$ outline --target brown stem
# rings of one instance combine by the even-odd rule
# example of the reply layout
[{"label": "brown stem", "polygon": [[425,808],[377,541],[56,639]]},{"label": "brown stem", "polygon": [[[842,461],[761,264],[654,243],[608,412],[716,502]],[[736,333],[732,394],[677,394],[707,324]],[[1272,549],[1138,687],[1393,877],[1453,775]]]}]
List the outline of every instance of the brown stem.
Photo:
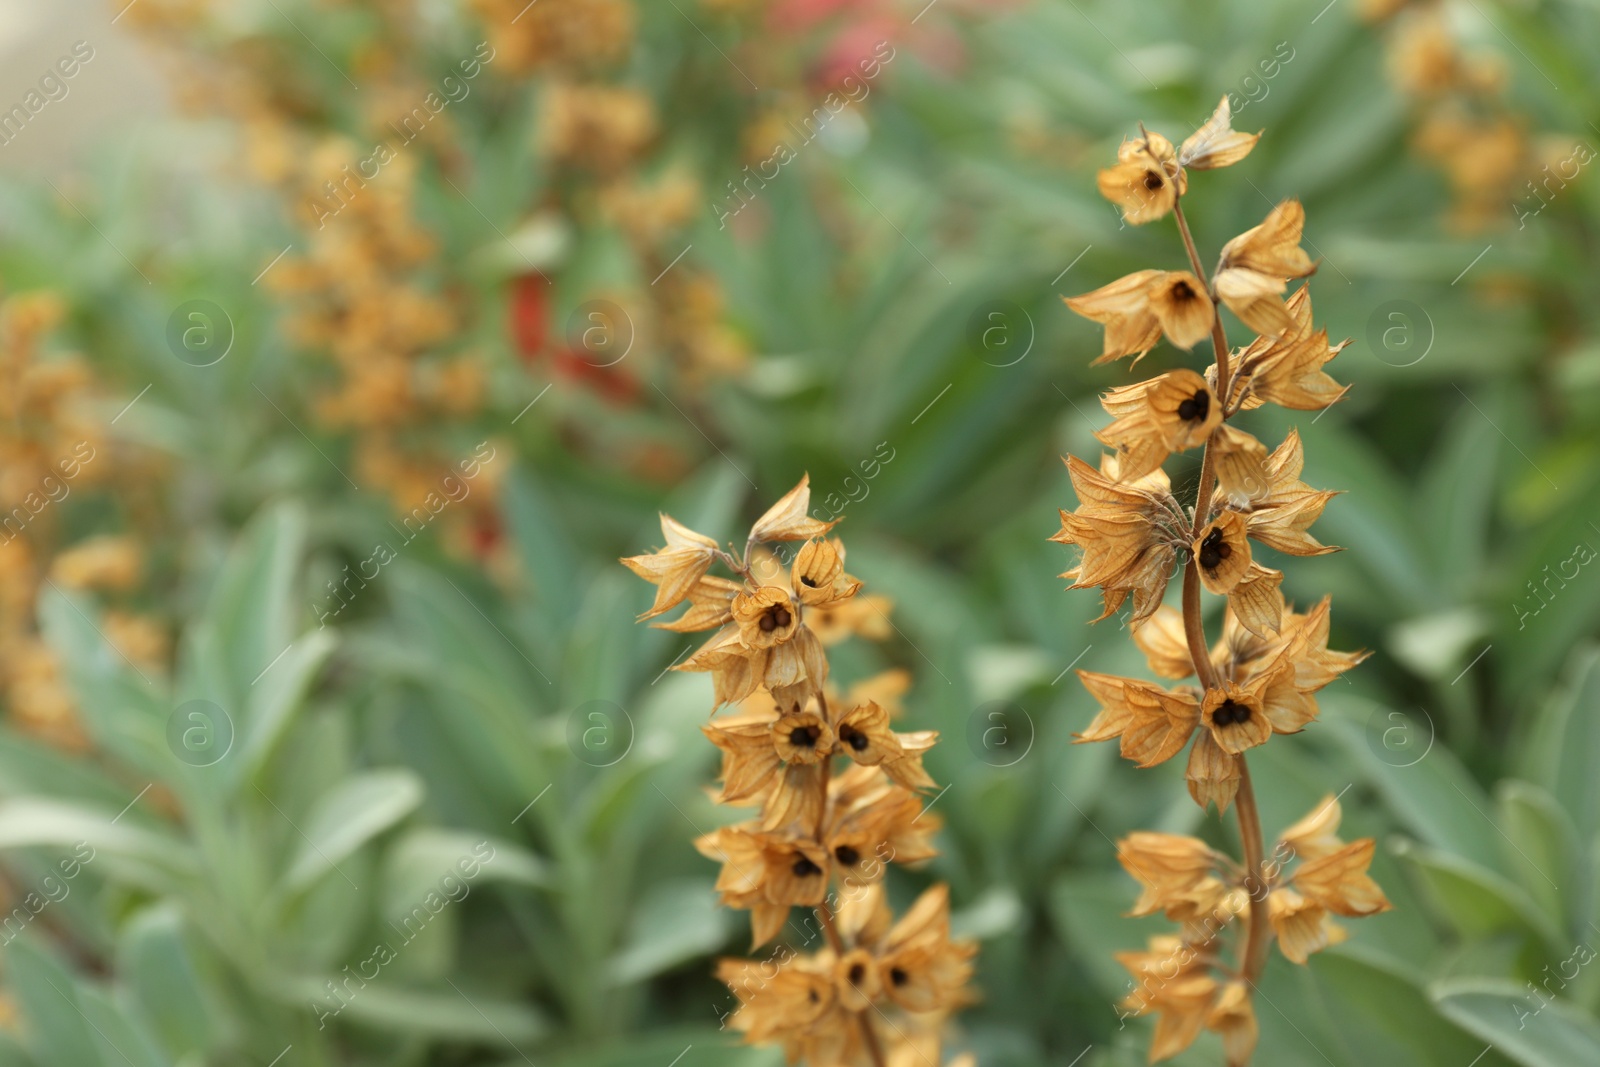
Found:
[{"label": "brown stem", "polygon": [[1192,555],[1184,569],[1182,592],[1182,603],[1185,634],[1190,654],[1194,664],[1197,676],[1203,685],[1209,688],[1216,687],[1216,678],[1207,650],[1200,608],[1200,584],[1197,564]]},{"label": "brown stem", "polygon": [[1242,753],[1238,757],[1241,778],[1236,804],[1246,868],[1245,885],[1250,897],[1250,920],[1247,940],[1241,954],[1240,969],[1245,980],[1253,985],[1258,979],[1264,964],[1269,932],[1268,895],[1263,870],[1263,836],[1255,797],[1246,757]]},{"label": "brown stem", "polygon": [[[1252,984],[1258,979],[1264,962],[1269,933],[1267,895],[1263,878],[1263,838],[1259,812],[1245,755],[1239,754],[1240,785],[1234,801],[1244,856],[1245,886],[1250,896],[1250,920],[1247,939],[1241,951],[1240,974]],[[1201,611],[1198,563],[1192,552],[1185,568],[1182,600],[1186,639],[1198,678],[1209,688],[1219,683],[1207,653]],[[1215,479],[1215,457],[1209,441],[1203,455],[1192,523],[1197,538],[1209,520]],[[1216,365],[1215,394],[1223,405],[1229,388],[1229,350],[1219,311],[1213,311],[1212,338]],[[1203,280],[1204,271],[1179,199],[1174,203],[1174,213],[1194,274]],[[1215,306],[1216,293],[1209,293]]]},{"label": "brown stem", "polygon": [[886,1060],[874,1028],[866,1012],[856,1012],[856,1018],[862,1034],[864,1041],[875,1067],[886,1067]]}]

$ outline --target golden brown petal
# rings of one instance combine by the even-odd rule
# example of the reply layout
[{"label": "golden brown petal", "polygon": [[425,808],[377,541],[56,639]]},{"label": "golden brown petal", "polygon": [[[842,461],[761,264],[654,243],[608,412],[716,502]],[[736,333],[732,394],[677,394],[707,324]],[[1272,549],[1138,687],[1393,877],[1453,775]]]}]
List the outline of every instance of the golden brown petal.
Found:
[{"label": "golden brown petal", "polygon": [[805,543],[797,555],[792,570],[792,588],[803,604],[815,606],[827,605],[853,597],[863,584],[845,573],[842,547],[837,540],[828,541],[816,540]]},{"label": "golden brown petal", "polygon": [[1304,209],[1298,200],[1290,199],[1277,204],[1262,223],[1227,242],[1222,251],[1221,260],[1224,269],[1244,269],[1263,275],[1283,279],[1304,277],[1314,272],[1315,264],[1299,246],[1305,219]]},{"label": "golden brown petal", "polygon": [[1352,917],[1369,915],[1389,910],[1392,906],[1377,883],[1367,874],[1376,844],[1372,838],[1363,838],[1323,856],[1301,863],[1293,877],[1294,886],[1307,898],[1331,912]]},{"label": "golden brown petal", "polygon": [[752,527],[748,539],[753,542],[763,542],[807,540],[825,535],[839,520],[825,522],[809,517],[809,475],[805,474],[797,486],[775,504]]},{"label": "golden brown petal", "polygon": [[1099,365],[1129,355],[1136,355],[1135,364],[1161,337],[1162,328],[1150,306],[1148,293],[1151,285],[1164,274],[1156,270],[1144,270],[1130,274],[1096,290],[1074,297],[1063,297],[1065,304],[1076,313],[1105,326],[1102,355],[1091,365]]},{"label": "golden brown petal", "polygon": [[1281,658],[1276,668],[1270,671],[1264,671],[1249,681],[1246,688],[1260,703],[1262,714],[1271,725],[1273,732],[1282,734],[1297,733],[1317,717],[1319,709],[1313,696],[1298,689],[1295,682],[1296,672],[1293,662]]},{"label": "golden brown petal", "polygon": [[1329,794],[1323,798],[1309,814],[1286,829],[1279,835],[1279,841],[1290,849],[1293,855],[1303,860],[1312,860],[1332,853],[1343,847],[1344,843],[1336,834],[1342,817],[1342,810],[1336,796]]},{"label": "golden brown petal", "polygon": [[1175,345],[1187,350],[1210,335],[1215,314],[1213,304],[1203,283],[1189,271],[1165,272],[1150,286],[1148,298],[1150,308],[1170,341]]},{"label": "golden brown petal", "polygon": [[1222,687],[1208,690],[1201,705],[1201,720],[1224,751],[1235,755],[1266,742],[1273,733],[1272,725],[1263,710],[1259,695],[1226,681]]},{"label": "golden brown petal", "polygon": [[770,717],[753,721],[733,721],[705,724],[700,729],[724,753],[722,775],[724,783],[720,798],[722,802],[737,803],[760,794],[771,786],[782,762],[772,742]]},{"label": "golden brown petal", "polygon": [[770,732],[771,740],[778,757],[788,763],[806,764],[817,763],[829,757],[835,749],[835,734],[823,717],[811,712],[799,712],[784,715],[771,725]]},{"label": "golden brown petal", "polygon": [[657,594],[651,608],[638,617],[641,621],[664,613],[683,601],[696,586],[715,558],[717,546],[714,541],[678,523],[665,513],[660,513],[660,522],[666,542],[665,547],[651,554],[622,558],[621,562],[636,574],[657,586]]},{"label": "golden brown petal", "polygon": [[1103,443],[1117,450],[1121,478],[1125,481],[1143,477],[1158,468],[1171,453],[1202,445],[1221,421],[1222,410],[1210,388],[1200,375],[1186,368],[1169,372],[1143,383],[1112,391],[1102,398],[1102,405],[1117,418],[1095,436]]},{"label": "golden brown petal", "polygon": [[1225,595],[1230,594],[1250,570],[1252,561],[1245,518],[1237,512],[1229,510],[1223,512],[1206,526],[1194,540],[1191,549],[1199,565],[1200,576],[1206,589],[1214,594]]},{"label": "golden brown petal", "polygon": [[1276,935],[1278,944],[1285,957],[1298,964],[1305,964],[1310,955],[1330,944],[1330,923],[1325,909],[1307,900],[1292,889],[1280,888],[1272,891],[1268,898],[1269,919]]},{"label": "golden brown petal", "polygon": [[1271,479],[1266,463],[1268,456],[1266,447],[1255,437],[1224,423],[1215,429],[1210,442],[1214,457],[1217,491],[1225,502],[1239,506],[1243,506],[1254,500],[1265,498],[1270,493]]},{"label": "golden brown petal", "polygon": [[1149,682],[1079,670],[1077,674],[1085,686],[1102,704],[1102,709],[1085,732],[1077,735],[1081,741],[1104,740],[1120,736],[1122,755],[1144,767],[1153,766],[1175,755],[1193,732],[1199,720],[1199,708],[1193,696],[1185,690],[1171,691]]},{"label": "golden brown petal", "polygon": [[1217,857],[1203,841],[1189,836],[1145,831],[1139,831],[1117,841],[1119,863],[1142,885],[1141,894],[1129,913],[1130,916],[1144,916],[1163,910],[1182,894],[1192,890],[1209,876],[1217,863]]},{"label": "golden brown petal", "polygon": [[1219,298],[1249,328],[1264,337],[1279,337],[1293,328],[1293,321],[1284,307],[1280,296],[1288,286],[1284,279],[1241,268],[1224,268],[1212,280]]},{"label": "golden brown petal", "polygon": [[1206,1019],[1206,1027],[1222,1036],[1227,1067],[1247,1067],[1252,1057],[1259,1039],[1259,1029],[1248,988],[1243,981],[1231,981],[1223,987]]},{"label": "golden brown petal", "polygon": [[687,596],[691,607],[676,620],[652,623],[652,627],[681,633],[701,631],[723,625],[731,620],[731,601],[743,588],[742,584],[726,579],[709,575],[700,578]]},{"label": "golden brown petal", "polygon": [[1231,106],[1225,93],[1211,117],[1182,144],[1178,152],[1178,162],[1185,168],[1198,170],[1215,169],[1231,165],[1247,156],[1259,139],[1261,133],[1249,134],[1234,131],[1231,126]]},{"label": "golden brown petal", "polygon": [[1104,197],[1120,207],[1125,221],[1133,225],[1141,225],[1163,217],[1171,212],[1179,194],[1178,179],[1173,178],[1162,161],[1148,151],[1143,143],[1129,141],[1119,149],[1119,164],[1099,172],[1097,182],[1099,190]]},{"label": "golden brown petal", "polygon": [[1219,813],[1225,813],[1237,793],[1241,779],[1237,758],[1222,749],[1214,739],[1212,732],[1208,729],[1199,733],[1192,748],[1186,772],[1186,779],[1192,798],[1204,809],[1211,803],[1216,803]]},{"label": "golden brown petal", "polygon": [[834,964],[833,973],[840,1004],[847,1010],[860,1012],[869,1009],[881,993],[881,986],[875,959],[870,952],[862,948],[856,948],[842,955]]},{"label": "golden brown petal", "polygon": [[1194,671],[1194,664],[1188,648],[1182,614],[1172,607],[1164,605],[1140,625],[1132,628],[1132,639],[1145,655],[1151,671],[1161,677],[1177,680],[1189,677]]},{"label": "golden brown petal", "polygon": [[800,622],[799,609],[786,589],[776,586],[764,585],[751,592],[741,592],[732,599],[730,609],[733,619],[738,623],[741,642],[749,649],[768,649],[787,641],[795,634]]},{"label": "golden brown petal", "polygon": [[1285,608],[1281,590],[1282,572],[1268,568],[1252,561],[1248,572],[1229,593],[1229,608],[1240,625],[1264,640],[1269,632],[1278,632]]}]

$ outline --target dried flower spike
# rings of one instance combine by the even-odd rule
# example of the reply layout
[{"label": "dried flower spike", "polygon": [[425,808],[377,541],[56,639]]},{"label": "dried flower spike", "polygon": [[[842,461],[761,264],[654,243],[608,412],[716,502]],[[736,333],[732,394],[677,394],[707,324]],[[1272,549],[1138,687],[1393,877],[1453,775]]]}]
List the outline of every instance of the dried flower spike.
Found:
[{"label": "dried flower spike", "polygon": [[[1285,831],[1268,863],[1246,753],[1279,735],[1300,733],[1318,719],[1317,692],[1366,656],[1328,651],[1329,599],[1301,615],[1284,602],[1281,573],[1257,558],[1256,545],[1296,557],[1333,552],[1309,532],[1333,494],[1302,483],[1303,445],[1295,431],[1274,450],[1228,421],[1266,402],[1297,410],[1321,410],[1345,394],[1322,368],[1342,349],[1313,327],[1307,288],[1283,300],[1289,281],[1313,274],[1316,265],[1300,247],[1306,213],[1295,199],[1277,205],[1261,224],[1227,242],[1208,282],[1183,211],[1188,172],[1226,167],[1247,155],[1261,135],[1235,133],[1225,98],[1210,119],[1177,149],[1156,132],[1122,144],[1116,165],[1099,174],[1099,188],[1136,225],[1174,215],[1190,270],[1143,269],[1066,303],[1106,329],[1099,364],[1131,354],[1140,359],[1164,337],[1182,350],[1210,335],[1214,362],[1204,373],[1182,367],[1108,392],[1101,402],[1114,421],[1096,435],[1111,450],[1098,469],[1072,456],[1065,459],[1080,503],[1052,539],[1081,549],[1072,588],[1100,587],[1107,616],[1133,598],[1128,625],[1152,672],[1178,687],[1082,670],[1077,674],[1100,708],[1078,741],[1118,740],[1123,756],[1148,769],[1190,749],[1185,776],[1195,802],[1237,812],[1243,855],[1237,862],[1195,838],[1137,831],[1118,844],[1118,858],[1142,888],[1131,915],[1162,914],[1180,927],[1177,935],[1151,938],[1147,950],[1117,954],[1135,983],[1122,1005],[1130,1013],[1156,1015],[1150,1061],[1177,1056],[1208,1029],[1220,1035],[1229,1067],[1248,1065],[1260,1034],[1252,998],[1272,939],[1295,964],[1346,935],[1330,916],[1365,916],[1390,906],[1367,872],[1375,845],[1370,838],[1346,844],[1336,836],[1340,810],[1334,798]],[[1162,466],[1172,453],[1205,448],[1193,507],[1178,504]],[[1208,651],[1201,610],[1202,590],[1226,600],[1221,638]],[[1235,354],[1229,349],[1218,307],[1226,307],[1259,336]],[[1163,605],[1170,579],[1182,564],[1182,612]]]},{"label": "dried flower spike", "polygon": [[[719,803],[757,808],[754,817],[701,836],[695,847],[722,866],[715,885],[725,905],[750,911],[753,950],[793,930],[806,948],[819,936],[812,924],[791,924],[792,907],[814,908],[823,940],[807,955],[787,943],[769,961],[723,959],[716,972],[740,1002],[730,1024],[752,1043],[781,1045],[790,1063],[877,1067],[923,1060],[939,1063],[944,1019],[973,999],[968,987],[976,945],[950,939],[947,888],[936,883],[896,922],[884,898],[882,882],[889,863],[916,864],[936,855],[931,840],[941,825],[920,792],[935,785],[922,764],[938,733],[892,729],[892,712],[908,682],[897,672],[867,680],[843,696],[831,687],[823,640],[811,627],[817,621],[835,642],[848,631],[879,632],[869,616],[850,611],[863,584],[846,572],[843,543],[825,538],[837,522],[811,518],[808,481],[804,479],[751,527],[742,555],[720,549],[715,541],[662,515],[663,549],[621,562],[657,587],[655,601],[640,619],[653,618],[687,602],[687,610],[675,621],[653,624],[676,632],[717,631],[677,669],[713,675],[713,715],[726,703],[739,708],[701,728],[723,755]],[[763,546],[801,541],[787,567]],[[871,617],[881,619],[888,605],[870,603]],[[733,578],[707,574],[719,562]]]}]

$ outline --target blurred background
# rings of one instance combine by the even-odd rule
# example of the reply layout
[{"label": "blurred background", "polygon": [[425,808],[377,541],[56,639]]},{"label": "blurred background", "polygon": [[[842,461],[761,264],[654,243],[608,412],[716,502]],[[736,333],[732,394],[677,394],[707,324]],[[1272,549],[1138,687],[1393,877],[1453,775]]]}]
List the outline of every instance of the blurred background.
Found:
[{"label": "blurred background", "polygon": [[[1139,772],[1108,747],[1069,744],[1095,710],[1068,667],[1144,675],[1143,661],[1092,592],[1063,593],[1055,508],[1074,505],[1060,454],[1097,455],[1098,391],[1132,380],[1125,365],[1090,369],[1100,332],[1059,303],[1132,270],[1183,262],[1170,225],[1125,228],[1093,180],[1138,122],[1181,139],[1228,93],[1238,128],[1267,134],[1243,165],[1195,178],[1186,203],[1205,259],[1288,195],[1306,201],[1318,323],[1353,341],[1330,370],[1353,391],[1324,416],[1263,409],[1246,420],[1269,445],[1299,426],[1311,485],[1342,489],[1316,530],[1348,551],[1287,567],[1292,600],[1334,593],[1334,646],[1376,653],[1323,698],[1320,723],[1252,759],[1269,836],[1335,793],[1350,832],[1379,838],[1374,873],[1396,906],[1300,969],[1275,956],[1263,983],[1261,1064],[1568,1067],[1600,1061],[1600,565],[1600,343],[1594,247],[1600,236],[1600,12],[1581,0],[1203,0],[113,0],[42,4],[0,4],[0,903],[0,1065],[774,1065],[722,1028],[735,1002],[709,975],[713,958],[745,949],[744,916],[718,908],[693,836],[728,817],[709,803],[708,678],[666,671],[693,642],[634,624],[651,593],[615,561],[658,546],[657,510],[728,540],[808,471],[817,516],[845,513],[851,570],[888,603],[892,624],[834,651],[842,681],[902,685],[906,728],[936,728],[942,857],[892,882],[901,901],[935,878],[951,883],[958,930],[981,940],[981,1003],[963,1015],[953,1041],[987,1065],[1143,1063],[1149,1023],[1118,1019],[1127,976],[1111,958],[1161,926],[1122,917],[1135,895],[1111,842],[1136,827],[1198,833],[1232,850],[1234,828],[1196,809],[1175,766]],[[1220,1062],[1211,1036],[1175,1062]],[[1140,371],[1182,364],[1165,346]]]}]

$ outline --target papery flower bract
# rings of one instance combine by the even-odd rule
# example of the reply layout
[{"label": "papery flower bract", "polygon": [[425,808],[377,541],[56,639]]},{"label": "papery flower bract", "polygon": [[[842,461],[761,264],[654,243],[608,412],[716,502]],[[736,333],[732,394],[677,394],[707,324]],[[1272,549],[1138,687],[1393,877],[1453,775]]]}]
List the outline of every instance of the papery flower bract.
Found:
[{"label": "papery flower bract", "polygon": [[1225,511],[1210,522],[1196,537],[1192,546],[1192,551],[1199,564],[1201,580],[1207,590],[1218,595],[1228,595],[1249,571],[1252,560],[1244,518],[1235,511]]},{"label": "papery flower bract", "polygon": [[1203,283],[1190,272],[1146,270],[1133,273],[1081,296],[1062,298],[1071,310],[1106,327],[1102,354],[1091,365],[1098,365],[1133,354],[1135,365],[1164,333],[1172,343],[1187,350],[1208,335],[1216,311]]},{"label": "papery flower bract", "polygon": [[807,514],[810,505],[809,474],[775,504],[752,526],[749,536],[751,542],[797,541],[808,540],[825,535],[840,520],[824,521],[812,518]]},{"label": "papery flower bract", "polygon": [[694,846],[704,855],[723,864],[715,886],[724,905],[751,911],[752,950],[773,939],[781,930],[792,906],[813,906],[822,902],[827,890],[827,855],[821,847],[809,841],[757,830],[750,824],[722,828],[697,839]]},{"label": "papery flower bract", "polygon": [[1177,547],[1184,541],[1173,529],[1174,518],[1182,516],[1163,481],[1123,484],[1070,455],[1065,460],[1080,503],[1076,512],[1060,511],[1061,530],[1049,540],[1081,548],[1080,563],[1060,576],[1076,580],[1071,588],[1101,587],[1104,609],[1102,619],[1114,612],[1129,595],[1133,595],[1132,625],[1156,611],[1176,567]]},{"label": "papery flower bract", "polygon": [[1160,936],[1149,938],[1147,950],[1118,952],[1113,956],[1129,971],[1136,986],[1121,1002],[1121,1007],[1136,1014],[1156,1013],[1157,1021],[1148,1056],[1151,1063],[1176,1055],[1193,1044],[1203,1030],[1219,985],[1208,973],[1213,960],[1204,946],[1191,946],[1177,937]]},{"label": "papery flower bract", "polygon": [[1213,431],[1210,442],[1215,458],[1216,490],[1227,504],[1242,505],[1265,498],[1271,490],[1272,480],[1266,447],[1252,435],[1224,423]]},{"label": "papery flower bract", "polygon": [[1266,492],[1248,503],[1245,516],[1249,536],[1277,550],[1296,556],[1321,555],[1338,549],[1323,544],[1309,534],[1309,528],[1337,492],[1313,490],[1299,479],[1303,466],[1303,448],[1297,432],[1292,431],[1265,462],[1267,485]]},{"label": "papery flower bract", "polygon": [[909,1012],[948,1011],[970,1002],[971,995],[966,986],[973,971],[971,960],[978,949],[974,941],[950,941],[948,888],[941,883],[926,890],[888,932],[877,950],[881,985],[891,1000]]},{"label": "papery flower bract", "polygon": [[1249,990],[1243,981],[1232,981],[1223,986],[1206,1019],[1206,1028],[1221,1034],[1228,1067],[1242,1067],[1249,1063],[1259,1039],[1259,1026],[1254,1012]]},{"label": "papery flower bract", "polygon": [[1175,903],[1187,902],[1186,895],[1208,880],[1219,859],[1203,841],[1190,836],[1144,831],[1137,831],[1117,841],[1118,862],[1141,884],[1141,894],[1129,912],[1129,916],[1143,916],[1166,910]]},{"label": "papery flower bract", "polygon": [[1231,165],[1247,156],[1259,139],[1260,134],[1250,134],[1234,131],[1231,126],[1231,108],[1226,93],[1221,99],[1212,116],[1179,147],[1177,158],[1181,167],[1197,170],[1215,169]]},{"label": "papery flower bract", "polygon": [[666,546],[652,554],[624,558],[620,561],[636,574],[657,586],[655,601],[648,611],[639,616],[640,621],[663,614],[687,598],[714,561],[718,548],[716,542],[684,526],[662,512],[660,522],[666,542]]},{"label": "papery flower bract", "polygon": [[1212,282],[1219,299],[1253,330],[1262,335],[1277,337],[1294,328],[1294,320],[1284,306],[1281,295],[1286,289],[1288,279],[1307,276],[1315,270],[1315,264],[1299,246],[1304,223],[1304,210],[1298,200],[1286,200],[1272,209],[1264,222],[1229,241],[1223,248],[1219,269]]},{"label": "papery flower bract", "polygon": [[1186,191],[1187,179],[1177,162],[1177,154],[1169,140],[1159,134],[1149,133],[1139,140],[1123,141],[1118,150],[1118,164],[1099,172],[1097,182],[1101,194],[1121,208],[1124,220],[1133,225],[1141,225],[1163,217],[1172,211],[1179,195]]},{"label": "papery flower bract", "polygon": [[1217,742],[1212,731],[1208,729],[1200,733],[1191,749],[1185,775],[1191,796],[1202,809],[1215,802],[1220,814],[1225,812],[1236,796],[1242,777],[1237,757],[1223,749]]},{"label": "papery flower bract", "polygon": [[1157,469],[1172,454],[1203,444],[1223,419],[1221,407],[1204,379],[1193,370],[1181,369],[1162,374],[1153,379],[1110,390],[1101,399],[1102,405],[1115,420],[1095,436],[1118,453],[1120,478],[1133,481]]},{"label": "papery flower bract", "polygon": [[1177,754],[1193,733],[1200,719],[1199,703],[1189,690],[1169,691],[1160,686],[1139,680],[1079,670],[1078,678],[1103,707],[1083,732],[1076,735],[1081,743],[1120,738],[1121,754],[1144,768],[1155,766]]},{"label": "papery flower bract", "polygon": [[1295,410],[1321,410],[1340,400],[1348,390],[1322,370],[1350,341],[1329,345],[1327,330],[1314,330],[1308,286],[1302,286],[1285,302],[1284,309],[1292,324],[1278,336],[1264,333],[1238,352],[1238,361],[1229,385],[1229,411],[1250,410],[1268,402]]}]

